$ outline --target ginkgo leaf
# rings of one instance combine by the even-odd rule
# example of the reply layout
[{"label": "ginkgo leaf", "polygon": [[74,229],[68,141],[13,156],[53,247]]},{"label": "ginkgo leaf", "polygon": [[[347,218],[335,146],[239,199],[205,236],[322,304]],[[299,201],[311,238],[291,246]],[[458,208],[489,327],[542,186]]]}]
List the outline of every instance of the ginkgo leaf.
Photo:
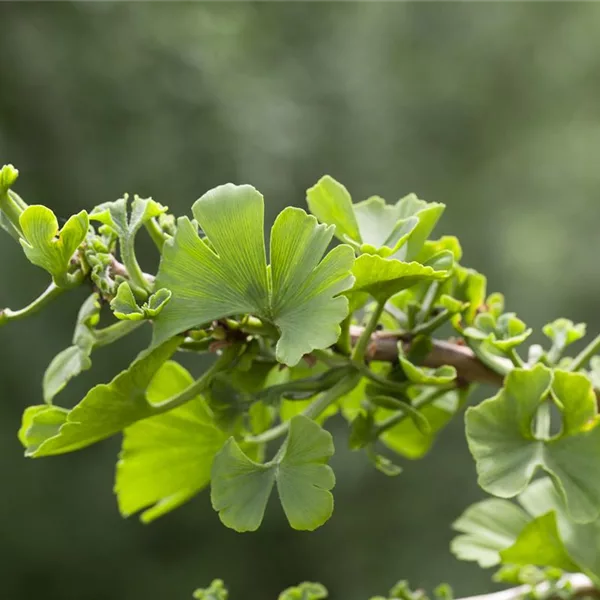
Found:
[{"label": "ginkgo leaf", "polygon": [[19,171],[9,164],[3,166],[0,170],[0,227],[3,229],[17,241],[19,241],[22,234],[16,218],[13,223],[8,215],[17,211],[24,210],[27,206],[22,200],[14,191],[10,189],[18,179]]},{"label": "ginkgo leaf", "polygon": [[27,453],[33,453],[47,439],[56,435],[62,426],[66,421],[69,411],[63,408],[49,405],[37,405],[29,407],[24,411],[21,428],[18,433],[19,440],[25,448]]},{"label": "ginkgo leaf", "polygon": [[225,525],[240,532],[256,530],[262,521],[266,504],[276,482],[281,503],[290,524],[296,530],[314,530],[328,520],[333,510],[333,497],[330,491],[336,482],[333,472],[326,463],[333,454],[334,449],[331,435],[305,416],[300,415],[292,418],[287,438],[276,457],[268,463],[261,464],[249,459],[232,437],[214,459],[212,472],[211,495],[213,507]]},{"label": "ginkgo leaf", "polygon": [[194,590],[193,597],[196,600],[228,600],[229,596],[228,591],[221,579],[214,579],[208,588]]},{"label": "ginkgo leaf", "polygon": [[570,517],[563,499],[549,477],[545,477],[536,480],[518,497],[518,501],[532,517],[538,518],[549,512],[554,511],[559,533],[571,559],[579,566],[579,570],[584,572],[596,580],[600,580],[600,519],[584,524],[575,523]]},{"label": "ginkgo leaf", "polygon": [[400,260],[414,260],[444,211],[444,204],[428,203],[411,194],[401,199],[395,204],[387,204],[384,199],[374,196],[362,202],[352,204],[351,196],[345,187],[327,174],[307,191],[307,202],[310,210],[321,222],[336,226],[336,235],[341,241],[353,243],[362,253],[377,254],[386,257],[391,255]]},{"label": "ginkgo leaf", "polygon": [[426,385],[444,385],[450,383],[456,379],[457,373],[455,367],[447,365],[442,366],[435,369],[431,368],[421,367],[413,364],[407,359],[400,355],[399,360],[403,371],[408,379],[412,383]]},{"label": "ginkgo leaf", "polygon": [[543,328],[543,333],[556,344],[563,348],[577,341],[586,335],[586,327],[585,323],[574,324],[571,320],[564,318],[559,318],[552,322],[547,324]]},{"label": "ginkgo leaf", "polygon": [[[405,419],[393,427],[386,430],[380,437],[381,441],[391,450],[409,459],[417,459],[423,457],[431,448],[440,432],[446,427],[453,417],[464,405],[467,399],[468,390],[451,390],[441,396],[431,403],[418,409],[429,424],[430,432],[425,432],[417,427],[412,419]],[[391,411],[378,411],[377,421],[381,422],[391,415]]]},{"label": "ginkgo leaf", "polygon": [[532,565],[553,567],[573,572],[583,572],[596,580],[600,577],[600,519],[584,525],[573,522],[569,516],[564,501],[549,477],[544,477],[533,482],[517,498],[520,506],[507,500],[489,499],[470,506],[454,524],[453,528],[462,533],[451,542],[451,550],[459,559],[477,561],[483,568],[501,563],[519,565]]},{"label": "ginkgo leaf", "polygon": [[[214,456],[229,437],[214,425],[210,412],[202,397],[198,396],[185,404],[165,413],[136,422],[124,430],[122,448],[117,466],[115,488],[121,514],[127,516],[150,506],[141,516],[142,522],[149,522],[182,504],[208,485]],[[192,376],[178,363],[168,361],[162,365],[152,380],[146,392],[147,400],[153,405],[179,393],[194,382]]]},{"label": "ginkgo leaf", "polygon": [[30,205],[22,212],[19,219],[23,237],[20,241],[24,251],[29,261],[49,272],[57,286],[64,287],[68,285],[68,273],[71,259],[77,249],[84,240],[88,230],[89,222],[86,211],[82,211],[76,215],[71,216],[60,231],[57,219],[51,209],[41,205]]},{"label": "ginkgo leaf", "polygon": [[139,292],[143,293],[149,289],[149,285],[139,266],[135,253],[135,237],[139,229],[149,220],[165,213],[168,208],[156,202],[151,198],[142,198],[136,195],[131,205],[131,212],[128,216],[127,209],[129,197],[127,193],[121,198],[112,202],[107,202],[97,206],[90,215],[90,219],[100,222],[114,231],[119,238],[121,256],[133,284],[137,286]]},{"label": "ginkgo leaf", "polygon": [[[523,491],[539,467],[551,475],[556,486],[564,496],[571,517],[578,522],[587,522],[597,519],[600,513],[600,432],[597,415],[596,398],[589,380],[582,374],[557,370],[553,372],[539,364],[528,370],[516,368],[508,374],[503,389],[495,396],[468,410],[466,416],[466,428],[469,447],[475,459],[481,487],[490,493],[505,498],[512,497]],[[541,403],[546,400],[550,390],[557,401],[563,423],[562,433],[548,439],[545,435],[539,438],[533,432],[532,423]]]},{"label": "ginkgo leaf", "polygon": [[352,272],[355,278],[355,282],[349,294],[354,294],[358,292],[367,292],[381,304],[393,295],[418,283],[425,281],[443,280],[449,276],[450,272],[446,270],[436,271],[431,267],[415,262],[408,263],[393,259],[386,259],[376,255],[363,254],[356,259]]},{"label": "ginkgo leaf", "polygon": [[304,582],[296,586],[292,587],[285,590],[278,595],[278,600],[323,600],[328,598],[328,591],[322,584],[311,582]]},{"label": "ginkgo leaf", "polygon": [[501,562],[500,552],[514,544],[522,530],[530,523],[531,517],[523,510],[516,505],[506,500],[496,499],[488,499],[470,506],[452,525],[453,529],[463,534],[454,538],[451,543],[451,550],[460,560],[475,561],[483,568],[491,567]]},{"label": "ginkgo leaf", "polygon": [[227,184],[211,190],[194,204],[193,213],[209,240],[199,238],[196,226],[186,218],[180,218],[175,238],[165,244],[156,286],[172,291],[172,299],[155,320],[154,345],[186,329],[231,315],[250,313],[274,324],[281,334],[276,347],[277,360],[291,366],[297,364],[301,357],[315,349],[328,347],[336,342],[340,333],[339,324],[348,313],[348,300],[338,295],[351,287],[353,280],[350,271],[355,257],[350,246],[338,246],[321,259],[333,235],[333,228],[318,224],[315,218],[296,208],[287,208],[277,217],[271,232],[271,265],[266,265],[263,225],[264,205],[262,195],[251,186]]},{"label": "ginkgo leaf", "polygon": [[146,398],[146,390],[150,382],[163,363],[170,358],[182,341],[178,338],[174,338],[157,347],[142,352],[129,367],[114,378],[110,383],[97,385],[91,389],[81,401],[69,412],[66,420],[55,435],[50,436],[39,444],[35,450],[25,452],[29,456],[36,457],[60,454],[80,449],[115,434],[136,421],[152,415],[152,409]]},{"label": "ginkgo leaf", "polygon": [[80,308],[72,341],[73,345],[65,349],[55,356],[44,373],[43,384],[44,402],[49,403],[62,390],[73,377],[90,368],[92,363],[90,357],[96,340],[94,329],[99,320],[100,310],[99,295],[95,293],[90,295]]},{"label": "ginkgo leaf", "polygon": [[579,572],[580,568],[570,557],[568,552],[564,545],[559,533],[556,521],[556,514],[552,511],[533,520],[524,527],[513,544],[509,547],[500,551],[500,555],[504,563],[519,565],[534,564],[538,566],[545,566],[558,568],[570,572]]},{"label": "ginkgo leaf", "polygon": [[167,304],[171,297],[171,292],[164,288],[159,289],[149,297],[147,301],[140,306],[137,302],[133,292],[128,282],[124,281],[118,287],[116,296],[111,300],[110,305],[113,312],[118,319],[136,321],[153,318],[157,316]]},{"label": "ginkgo leaf", "polygon": [[124,197],[112,202],[107,202],[99,205],[94,209],[90,215],[90,219],[100,222],[112,228],[122,240],[130,240],[137,232],[142,227],[145,222],[164,213],[168,209],[151,198],[142,198],[136,195],[131,206],[131,213],[128,217],[127,211],[128,193]]}]

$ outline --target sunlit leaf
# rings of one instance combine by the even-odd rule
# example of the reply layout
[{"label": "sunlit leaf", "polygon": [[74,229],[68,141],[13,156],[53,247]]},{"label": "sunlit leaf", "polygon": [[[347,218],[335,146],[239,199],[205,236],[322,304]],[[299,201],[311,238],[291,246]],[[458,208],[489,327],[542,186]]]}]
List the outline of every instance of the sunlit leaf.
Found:
[{"label": "sunlit leaf", "polygon": [[313,421],[301,415],[292,418],[288,435],[280,451],[272,461],[262,464],[253,461],[242,451],[234,439],[230,438],[214,460],[212,472],[211,497],[214,509],[219,512],[220,519],[227,526],[240,532],[256,530],[262,521],[267,501],[276,482],[281,503],[290,524],[294,529],[314,530],[328,520],[333,510],[333,497],[330,492],[335,482],[333,471],[326,463],[334,452],[332,436]]},{"label": "sunlit leaf", "polygon": [[196,600],[228,600],[229,596],[227,588],[224,586],[224,582],[219,579],[214,579],[208,588],[195,590],[192,597]]},{"label": "sunlit leaf", "polygon": [[543,328],[543,333],[555,343],[559,345],[563,348],[577,341],[585,336],[586,331],[586,327],[585,323],[574,324],[571,320],[564,318],[559,318],[552,322],[547,324]]},{"label": "sunlit leaf", "polygon": [[273,323],[282,332],[276,347],[277,360],[289,365],[295,365],[301,357],[316,348],[325,348],[335,343],[340,333],[339,324],[348,313],[348,300],[338,295],[352,285],[351,269],[354,255],[349,246],[338,246],[321,261],[333,234],[333,228],[318,224],[315,218],[296,208],[286,208],[277,218],[271,232],[271,266],[266,265],[263,226],[264,205],[262,196],[252,186],[227,184],[211,190],[194,204],[193,213],[209,240],[199,238],[195,225],[186,218],[179,219],[177,232],[173,241],[166,243],[156,285],[170,290],[173,295],[169,303],[156,319],[154,344],[158,344],[173,335],[191,327],[235,314],[251,313]]},{"label": "sunlit leaf", "polygon": [[278,600],[323,600],[328,598],[328,591],[322,584],[311,582],[304,582],[296,586],[292,587],[285,590],[278,595]]},{"label": "sunlit leaf", "polygon": [[352,204],[351,196],[344,186],[331,177],[326,175],[307,191],[307,200],[310,211],[323,223],[336,226],[336,235],[340,240],[352,243],[359,248],[360,252],[380,255],[384,257],[392,255],[397,259],[410,261],[415,259],[443,212],[444,204],[428,203],[411,194],[393,204],[387,204],[384,199],[374,196],[362,202]]},{"label": "sunlit leaf", "polygon": [[400,355],[399,359],[401,366],[406,376],[411,383],[426,385],[445,385],[455,380],[457,375],[455,367],[446,365],[435,369],[416,366]]},{"label": "sunlit leaf", "polygon": [[111,436],[138,420],[151,416],[151,408],[146,398],[146,390],[150,382],[163,363],[170,358],[182,340],[174,338],[155,348],[142,352],[128,368],[113,379],[110,383],[97,385],[90,390],[80,403],[70,411],[66,420],[57,433],[40,443],[37,449],[26,454],[33,457],[47,456],[64,453],[79,449]]},{"label": "sunlit leaf", "polygon": [[81,307],[78,316],[72,341],[73,345],[65,349],[55,356],[46,370],[43,379],[43,387],[44,401],[48,403],[63,389],[72,378],[91,367],[91,354],[96,340],[94,329],[99,320],[100,308],[99,295],[94,293],[88,297]]},{"label": "sunlit leaf", "polygon": [[367,292],[380,303],[385,301],[393,295],[418,283],[425,281],[443,280],[449,276],[449,271],[437,271],[430,267],[414,262],[408,263],[393,259],[386,259],[376,255],[364,254],[356,259],[352,272],[355,278],[355,282],[350,293]]},{"label": "sunlit leaf", "polygon": [[540,566],[551,566],[571,572],[577,572],[581,569],[570,557],[564,545],[557,528],[555,512],[548,512],[527,524],[519,534],[515,542],[509,547],[500,551],[500,555],[503,561],[510,564],[523,565],[534,564]]},{"label": "sunlit leaf", "polygon": [[[564,496],[570,514],[575,521],[588,522],[597,519],[600,513],[600,430],[598,426],[596,399],[590,381],[582,374],[557,370],[553,372],[539,364],[528,370],[515,369],[507,376],[503,389],[495,396],[474,407],[469,408],[466,415],[466,428],[469,447],[475,459],[481,487],[493,495],[509,498],[523,491],[537,470],[541,468],[551,475],[555,484]],[[564,428],[560,434],[549,439],[536,437],[531,426],[540,405],[547,397],[551,389],[559,404]]]},{"label": "sunlit leaf", "polygon": [[26,450],[26,454],[32,454],[45,440],[58,434],[59,429],[66,421],[68,414],[68,410],[59,407],[48,405],[37,405],[28,407],[24,412],[21,427],[18,433],[19,440]]},{"label": "sunlit leaf", "polygon": [[[142,522],[149,522],[182,504],[209,484],[213,459],[216,453],[224,444],[228,436],[215,426],[209,411],[202,397],[198,396],[185,404],[168,412],[136,422],[124,430],[122,448],[117,466],[115,489],[121,514],[127,516],[150,506],[141,516]],[[147,400],[153,404],[159,403],[181,392],[193,382],[191,375],[179,364],[169,361],[162,365],[152,380],[146,392]]]},{"label": "sunlit leaf", "polygon": [[56,285],[62,287],[68,285],[67,275],[73,255],[85,238],[89,224],[87,212],[83,211],[69,218],[63,228],[59,230],[58,221],[51,209],[41,205],[33,205],[26,208],[18,219],[24,236],[20,241],[24,251],[29,261],[50,273]]},{"label": "sunlit leaf", "polygon": [[164,288],[159,289],[149,297],[147,301],[140,306],[137,302],[132,290],[128,282],[122,282],[117,289],[117,293],[110,304],[111,308],[118,319],[125,320],[141,320],[154,318],[161,312],[171,298],[171,292]]},{"label": "sunlit leaf", "polygon": [[514,504],[506,500],[494,499],[489,499],[477,503],[469,507],[453,524],[453,529],[463,534],[454,538],[451,544],[451,550],[460,560],[475,561],[483,568],[491,567],[501,562],[500,551],[512,546],[525,526],[531,521],[531,517],[524,511]]}]

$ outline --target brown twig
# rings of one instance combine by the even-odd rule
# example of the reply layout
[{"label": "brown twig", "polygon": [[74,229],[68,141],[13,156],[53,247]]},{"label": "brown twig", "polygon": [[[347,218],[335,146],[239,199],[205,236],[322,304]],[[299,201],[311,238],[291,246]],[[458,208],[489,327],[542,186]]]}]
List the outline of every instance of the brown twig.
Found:
[{"label": "brown twig", "polygon": [[[467,383],[479,382],[502,386],[503,377],[481,362],[469,347],[448,341],[432,340],[433,348],[423,362],[424,366],[435,368],[445,365],[450,365],[456,368],[458,379]],[[369,345],[367,358],[371,360],[390,362],[398,361],[398,342],[402,341],[409,346],[411,337],[379,335],[376,331],[372,337]],[[350,331],[351,338],[354,344],[360,336],[363,328],[356,326],[351,326]]]}]

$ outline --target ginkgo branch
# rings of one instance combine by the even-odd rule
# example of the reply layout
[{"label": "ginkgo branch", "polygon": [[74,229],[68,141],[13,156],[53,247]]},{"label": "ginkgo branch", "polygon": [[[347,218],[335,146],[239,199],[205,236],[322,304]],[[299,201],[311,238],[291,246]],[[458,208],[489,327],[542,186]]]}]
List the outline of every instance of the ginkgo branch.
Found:
[{"label": "ginkgo branch", "polygon": [[[570,587],[570,591],[573,596],[583,597],[587,596],[598,597],[599,592],[592,582],[586,575],[579,573],[565,575],[557,584],[552,584],[548,581],[544,581],[537,585],[533,586],[527,584],[491,593],[461,598],[456,600],[519,600],[525,597],[534,597],[539,598],[544,597],[551,593],[554,586],[558,586],[562,589],[566,586]],[[530,595],[534,592],[534,596]]]},{"label": "ginkgo branch", "polygon": [[12,310],[7,308],[0,310],[0,327],[10,321],[26,318],[37,312],[47,305],[64,291],[64,288],[59,287],[52,282],[45,291],[37,298],[28,305],[21,309],[17,310]]}]

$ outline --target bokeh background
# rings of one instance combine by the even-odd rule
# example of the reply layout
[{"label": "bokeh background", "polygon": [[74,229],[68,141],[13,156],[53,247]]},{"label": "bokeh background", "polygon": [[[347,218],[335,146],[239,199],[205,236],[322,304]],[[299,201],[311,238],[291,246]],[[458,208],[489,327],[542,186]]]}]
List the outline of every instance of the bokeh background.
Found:
[{"label": "bokeh background", "polygon": [[[12,162],[22,171],[17,189],[28,203],[45,203],[63,217],[128,192],[150,195],[182,214],[204,191],[223,182],[252,183],[265,194],[269,221],[285,204],[304,205],[304,191],[326,172],[345,183],[358,200],[377,193],[393,201],[411,191],[449,206],[437,233],[458,234],[464,246],[465,263],[488,274],[490,289],[506,292],[509,307],[535,328],[560,315],[588,322],[591,332],[600,331],[598,255],[600,251],[600,5],[591,3],[98,3],[5,3],[0,4],[0,163]],[[241,535],[222,528],[206,494],[148,527],[119,517],[111,490],[118,438],[58,459],[24,460],[16,435],[23,407],[40,402],[42,372],[54,354],[69,344],[74,316],[85,293],[76,292],[34,319],[2,328],[0,340],[0,597],[9,600],[186,600],[196,588],[219,576],[229,581],[233,599],[268,600],[285,587],[306,579],[323,581],[335,599],[360,600],[385,591],[400,577],[430,589],[442,580],[450,582],[459,596],[491,590],[490,575],[449,555],[450,524],[470,502],[482,497],[464,440],[462,419],[458,418],[423,462],[405,464],[403,475],[388,480],[338,442],[336,508],[332,521],[313,534],[292,532],[274,506],[258,533]],[[28,264],[11,238],[0,237],[0,305],[16,308],[36,296],[47,282],[45,273]],[[142,333],[121,346],[98,351],[93,369],[60,396],[61,403],[72,406],[90,384],[111,378],[147,341]],[[150,269],[156,260],[148,246],[143,265]]]}]

